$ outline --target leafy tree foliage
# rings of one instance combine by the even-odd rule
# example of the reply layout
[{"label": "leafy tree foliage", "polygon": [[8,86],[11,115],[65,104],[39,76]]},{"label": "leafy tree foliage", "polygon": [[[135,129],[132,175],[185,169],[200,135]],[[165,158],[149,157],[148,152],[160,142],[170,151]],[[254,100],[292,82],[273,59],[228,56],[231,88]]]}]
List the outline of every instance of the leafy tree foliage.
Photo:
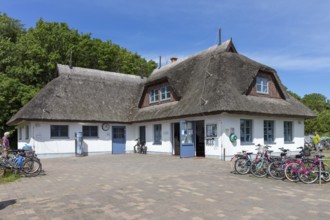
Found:
[{"label": "leafy tree foliage", "polygon": [[301,97],[297,94],[289,90],[286,91],[291,95],[291,96],[300,101],[301,101]]},{"label": "leafy tree foliage", "polygon": [[14,114],[27,102],[43,87],[50,81],[56,77],[56,64],[70,64],[70,59],[72,65],[75,66],[132,74],[148,76],[157,65],[152,61],[147,61],[139,56],[109,41],[103,41],[99,39],[92,39],[91,34],[87,34],[79,33],[78,30],[70,28],[66,23],[50,22],[45,22],[41,19],[37,22],[35,27],[25,30],[20,21],[9,17],[5,14],[0,12],[0,74],[1,78],[0,83],[0,136],[4,131],[9,129],[6,124],[10,117]]},{"label": "leafy tree foliage", "polygon": [[0,11],[0,36],[10,39],[10,41],[15,42],[20,34],[24,33],[25,29],[24,31],[23,25],[19,22],[21,21],[8,17],[5,13],[1,13]]},{"label": "leafy tree foliage", "polygon": [[316,93],[312,93],[304,96],[301,101],[317,114],[317,118],[305,120],[305,132],[308,133],[313,133],[313,131],[317,131],[321,134],[325,134],[329,135],[330,133],[330,102],[324,95]]}]

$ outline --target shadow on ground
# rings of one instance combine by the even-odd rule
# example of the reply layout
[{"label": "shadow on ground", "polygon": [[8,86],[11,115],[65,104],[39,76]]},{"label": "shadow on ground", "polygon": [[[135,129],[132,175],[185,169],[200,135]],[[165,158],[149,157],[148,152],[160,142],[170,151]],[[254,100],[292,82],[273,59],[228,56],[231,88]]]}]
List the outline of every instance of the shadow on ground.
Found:
[{"label": "shadow on ground", "polygon": [[14,198],[13,200],[1,201],[0,204],[0,210],[2,210],[11,205],[15,204],[16,202],[16,201]]}]

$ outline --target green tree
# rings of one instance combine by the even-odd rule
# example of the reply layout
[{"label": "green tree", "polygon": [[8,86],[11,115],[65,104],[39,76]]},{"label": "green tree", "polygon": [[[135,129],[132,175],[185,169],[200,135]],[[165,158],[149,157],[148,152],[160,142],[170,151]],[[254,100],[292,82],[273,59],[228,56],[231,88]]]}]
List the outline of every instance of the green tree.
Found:
[{"label": "green tree", "polygon": [[5,123],[47,83],[56,77],[56,64],[70,64],[81,67],[148,76],[157,65],[154,61],[147,61],[138,55],[130,52],[126,49],[112,43],[110,40],[105,42],[99,39],[92,39],[90,34],[79,33],[78,30],[70,28],[66,23],[52,22],[45,22],[41,19],[37,22],[35,27],[25,30],[20,21],[9,17],[7,15],[0,12],[0,74],[1,78],[0,83],[0,131],[9,130]]},{"label": "green tree", "polygon": [[324,95],[316,93],[311,93],[313,94],[309,94],[305,95],[302,99],[302,102],[312,110],[314,111],[317,116],[316,118],[312,119],[305,120],[305,133],[312,133],[317,130],[320,134],[329,134],[330,132],[330,108],[329,101]]},{"label": "green tree", "polygon": [[300,101],[301,101],[301,97],[297,94],[289,90],[286,91],[291,95],[291,96]]},{"label": "green tree", "polygon": [[328,102],[327,98],[323,95],[318,93],[311,93],[313,94],[309,94],[305,95],[302,99],[302,102],[311,109],[317,113],[319,113],[323,111],[324,110],[328,109]]},{"label": "green tree", "polygon": [[1,13],[0,11],[0,36],[10,39],[10,41],[15,42],[20,35],[25,32],[24,26],[19,22],[21,21],[8,17],[6,13]]}]

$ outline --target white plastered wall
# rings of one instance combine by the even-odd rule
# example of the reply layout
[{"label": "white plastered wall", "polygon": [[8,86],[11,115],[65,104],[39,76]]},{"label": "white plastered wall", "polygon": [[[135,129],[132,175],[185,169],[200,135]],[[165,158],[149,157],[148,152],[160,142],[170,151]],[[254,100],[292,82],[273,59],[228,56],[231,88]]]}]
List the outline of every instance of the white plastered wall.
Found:
[{"label": "white plastered wall", "polygon": [[[263,120],[274,120],[275,124],[275,141],[272,145],[272,150],[277,151],[279,147],[288,148],[293,151],[297,150],[296,148],[304,145],[304,123],[303,119],[253,116],[228,114],[224,113],[218,115],[188,118],[165,121],[130,124],[110,124],[110,129],[106,131],[102,130],[102,123],[95,123],[51,122],[39,122],[23,123],[16,127],[21,128],[22,138],[18,140],[19,149],[26,144],[33,146],[39,155],[73,155],[75,152],[75,132],[82,131],[82,125],[98,126],[98,138],[84,138],[84,145],[89,154],[98,153],[112,153],[112,126],[126,126],[126,152],[132,152],[137,139],[139,136],[139,126],[146,126],[146,144],[149,153],[158,153],[173,154],[172,137],[172,123],[176,123],[181,120],[192,121],[204,120],[205,126],[209,124],[217,124],[217,136],[212,138],[212,141],[205,141],[205,156],[215,158],[222,159],[226,158],[228,160],[234,154],[240,151],[245,150],[255,152],[255,145],[258,144],[264,145],[263,136]],[[240,119],[251,119],[253,122],[253,143],[249,145],[240,144]],[[69,125],[69,137],[65,139],[50,139],[50,125]],[[284,143],[284,121],[293,121],[293,133],[294,139],[292,143]],[[162,128],[162,144],[158,145],[154,144],[154,124],[161,124]],[[230,132],[234,132],[237,136],[237,141],[232,143],[229,139]],[[29,138],[26,140],[26,125],[29,125]],[[210,139],[206,137],[206,131],[205,138]]]}]

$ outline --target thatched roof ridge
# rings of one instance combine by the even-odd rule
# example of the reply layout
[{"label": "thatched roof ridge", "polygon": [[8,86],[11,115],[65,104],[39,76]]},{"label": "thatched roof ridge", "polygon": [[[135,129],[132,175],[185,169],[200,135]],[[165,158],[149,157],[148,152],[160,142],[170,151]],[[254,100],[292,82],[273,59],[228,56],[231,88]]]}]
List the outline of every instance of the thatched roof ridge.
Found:
[{"label": "thatched roof ridge", "polygon": [[100,78],[116,80],[123,81],[135,81],[140,82],[142,78],[140,76],[129,74],[119,73],[115,72],[111,72],[86,68],[75,67],[71,67],[67,65],[57,64],[57,69],[58,75],[64,75],[62,74],[73,75],[80,75],[84,77],[89,77],[92,79],[96,77]]},{"label": "thatched roof ridge", "polygon": [[161,67],[162,68],[156,69],[154,70],[149,78],[155,77],[155,76],[165,72],[165,74],[167,70],[174,67],[175,66],[180,64],[181,63],[186,61],[187,60],[197,56],[203,56],[203,54],[206,54],[214,52],[215,50],[219,52],[223,52],[228,51],[231,46],[234,47],[232,40],[228,40],[219,45],[215,45],[205,50],[199,52],[195,54],[176,60],[178,61],[173,62]]}]

